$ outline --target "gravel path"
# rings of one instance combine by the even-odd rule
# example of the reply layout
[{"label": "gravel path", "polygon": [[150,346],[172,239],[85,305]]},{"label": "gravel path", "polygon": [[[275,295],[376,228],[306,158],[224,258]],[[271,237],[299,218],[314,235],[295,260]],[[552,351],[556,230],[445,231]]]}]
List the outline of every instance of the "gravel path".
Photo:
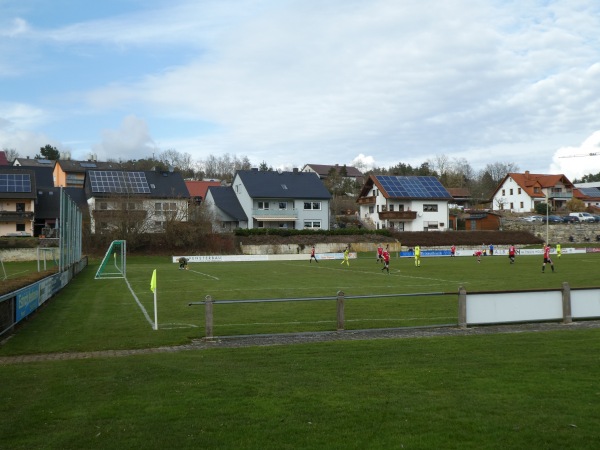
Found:
[{"label": "gravel path", "polygon": [[51,353],[0,357],[0,365],[4,365],[45,361],[57,361],[81,359],[123,357],[134,355],[168,353],[193,350],[205,350],[219,348],[239,348],[257,346],[289,345],[339,341],[351,341],[381,339],[421,338],[444,336],[465,336],[506,333],[525,333],[551,331],[566,331],[578,329],[595,329],[600,328],[600,320],[574,322],[569,324],[557,323],[537,323],[481,326],[462,329],[454,326],[442,327],[427,327],[388,329],[320,332],[285,334],[237,336],[231,337],[219,337],[212,339],[197,339],[186,345],[151,348],[147,349],[115,350],[84,352]]}]

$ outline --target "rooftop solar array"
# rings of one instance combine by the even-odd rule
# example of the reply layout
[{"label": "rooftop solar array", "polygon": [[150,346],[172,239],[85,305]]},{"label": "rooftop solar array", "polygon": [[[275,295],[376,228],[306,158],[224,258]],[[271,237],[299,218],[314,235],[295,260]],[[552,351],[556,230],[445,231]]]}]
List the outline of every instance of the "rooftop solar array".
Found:
[{"label": "rooftop solar array", "polygon": [[7,193],[28,193],[32,191],[31,179],[29,174],[22,174],[10,173],[8,174],[0,174],[0,192]]},{"label": "rooftop solar array", "polygon": [[151,192],[144,172],[103,171],[89,171],[88,175],[90,179],[91,190],[95,193],[129,193],[146,194]]},{"label": "rooftop solar array", "polygon": [[387,193],[389,197],[433,198],[453,198],[442,185],[437,178],[430,176],[417,177],[397,176],[375,176],[383,188]]},{"label": "rooftop solar array", "polygon": [[589,197],[600,197],[600,189],[595,187],[591,187],[593,188],[579,188],[579,191],[585,195]]}]

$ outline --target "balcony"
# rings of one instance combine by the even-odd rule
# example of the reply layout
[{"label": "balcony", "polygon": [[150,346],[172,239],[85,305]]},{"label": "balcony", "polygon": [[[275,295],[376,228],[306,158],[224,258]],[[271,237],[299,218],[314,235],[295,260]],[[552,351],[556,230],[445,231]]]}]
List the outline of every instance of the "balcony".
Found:
[{"label": "balcony", "polygon": [[106,209],[93,209],[93,215],[94,219],[99,220],[125,220],[125,219],[134,221],[146,219],[148,215],[147,211],[143,210],[128,210]]},{"label": "balcony", "polygon": [[373,204],[373,206],[376,202],[376,197],[372,196],[368,197],[362,197],[358,198],[357,203],[358,201],[359,205],[369,205]]},{"label": "balcony", "polygon": [[5,222],[10,222],[26,220],[34,220],[34,212],[30,211],[10,211],[2,210],[0,213],[0,221]]},{"label": "balcony", "polygon": [[572,192],[552,192],[548,194],[548,198],[551,199],[570,199],[574,196]]},{"label": "balcony", "polygon": [[417,211],[383,211],[378,213],[379,217],[379,220],[405,220],[403,221],[415,220],[417,217]]},{"label": "balcony", "polygon": [[262,221],[266,221],[270,220],[275,221],[294,221],[298,219],[298,214],[297,210],[293,209],[280,210],[278,209],[271,209],[267,210],[263,209],[252,209],[252,217],[257,220]]}]

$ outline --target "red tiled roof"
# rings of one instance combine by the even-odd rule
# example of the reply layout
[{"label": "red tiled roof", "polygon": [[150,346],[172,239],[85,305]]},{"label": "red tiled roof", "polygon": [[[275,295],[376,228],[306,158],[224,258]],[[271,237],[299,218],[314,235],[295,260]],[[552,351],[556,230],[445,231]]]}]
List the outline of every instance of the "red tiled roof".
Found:
[{"label": "red tiled roof", "polygon": [[218,181],[185,181],[186,186],[191,197],[200,197],[203,199],[205,198],[208,188],[212,186],[221,186],[221,183]]},{"label": "red tiled roof", "polygon": [[8,166],[9,164],[5,151],[0,151],[0,166]]}]

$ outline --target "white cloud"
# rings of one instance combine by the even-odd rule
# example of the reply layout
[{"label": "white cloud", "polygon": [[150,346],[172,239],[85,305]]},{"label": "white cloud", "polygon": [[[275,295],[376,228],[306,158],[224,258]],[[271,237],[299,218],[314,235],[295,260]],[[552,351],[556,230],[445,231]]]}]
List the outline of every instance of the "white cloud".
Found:
[{"label": "white cloud", "polygon": [[119,129],[115,130],[106,129],[102,133],[102,141],[98,144],[92,146],[92,151],[99,160],[127,160],[150,156],[155,152],[156,148],[145,121],[131,115],[124,118]]},{"label": "white cloud", "polygon": [[550,173],[560,173],[564,174],[572,181],[575,179],[580,179],[585,175],[600,173],[600,130],[595,132],[578,146],[560,147],[554,154],[552,160],[553,161],[550,167]]}]

